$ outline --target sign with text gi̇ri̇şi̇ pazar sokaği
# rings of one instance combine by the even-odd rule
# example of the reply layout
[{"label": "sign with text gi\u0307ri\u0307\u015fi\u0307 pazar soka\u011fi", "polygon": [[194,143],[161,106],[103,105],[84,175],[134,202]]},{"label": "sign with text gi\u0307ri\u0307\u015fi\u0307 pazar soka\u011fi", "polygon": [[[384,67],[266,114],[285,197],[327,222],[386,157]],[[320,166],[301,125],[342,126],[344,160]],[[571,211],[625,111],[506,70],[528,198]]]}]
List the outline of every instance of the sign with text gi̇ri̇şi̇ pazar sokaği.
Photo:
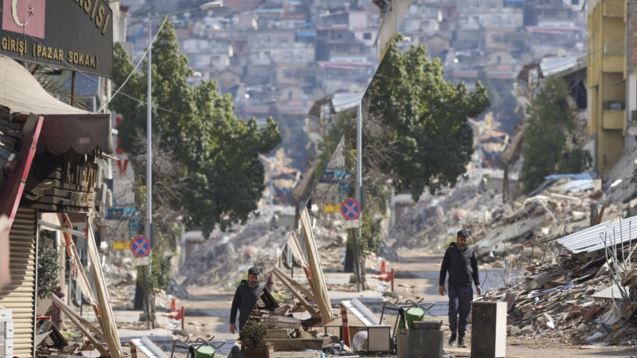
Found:
[{"label": "sign with text gi\u0307ri\u0307\u015fi\u0307 pazar soka\u011fi", "polygon": [[21,60],[110,77],[112,72],[113,34],[113,15],[107,0],[0,0],[2,4],[0,35],[0,54]]}]

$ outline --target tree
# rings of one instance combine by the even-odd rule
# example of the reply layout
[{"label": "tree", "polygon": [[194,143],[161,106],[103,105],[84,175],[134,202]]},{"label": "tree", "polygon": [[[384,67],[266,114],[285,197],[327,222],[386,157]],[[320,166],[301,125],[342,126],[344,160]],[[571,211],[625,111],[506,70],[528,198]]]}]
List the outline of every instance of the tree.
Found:
[{"label": "tree", "polygon": [[[400,34],[392,42],[364,97],[363,148],[364,211],[361,218],[361,235],[352,230],[348,236],[348,250],[360,255],[354,263],[354,270],[357,275],[364,273],[364,255],[377,250],[382,236],[381,223],[386,213],[386,204],[393,189],[410,190],[414,198],[418,198],[427,187],[431,192],[447,185],[454,185],[458,177],[463,174],[473,152],[473,133],[467,118],[477,116],[489,106],[489,99],[485,87],[478,83],[474,90],[468,90],[464,84],[452,84],[444,79],[443,67],[439,60],[429,58],[425,46],[413,46],[404,51],[395,46],[400,39]],[[355,166],[354,159],[355,127],[349,127],[346,132],[347,142],[353,153],[349,161],[349,168],[352,172]],[[356,280],[361,283],[365,278],[358,276]],[[352,258],[357,255],[345,255]]]},{"label": "tree", "polygon": [[546,176],[555,173],[580,173],[590,167],[591,161],[590,155],[585,151],[579,148],[573,148],[573,143],[569,142],[568,138],[572,137],[575,127],[574,115],[567,102],[569,91],[567,84],[560,79],[548,78],[543,84],[541,88],[530,104],[522,151],[524,160],[522,165],[521,178],[526,192],[530,192],[544,182]]},{"label": "tree", "polygon": [[[195,88],[188,86],[188,78],[192,72],[188,65],[186,56],[180,52],[174,28],[170,23],[166,23],[152,48],[153,62],[153,136],[162,138],[159,150],[171,152],[180,165],[182,183],[175,201],[169,203],[177,211],[184,210],[187,225],[202,227],[206,235],[218,224],[223,228],[233,223],[246,220],[249,214],[254,211],[264,188],[263,177],[264,169],[257,155],[271,151],[281,141],[277,124],[270,118],[265,125],[259,126],[254,118],[247,121],[235,117],[232,96],[219,94],[215,81],[205,81]],[[133,156],[145,152],[145,143],[141,140],[146,134],[146,109],[144,104],[131,101],[127,96],[117,96],[112,103],[112,108],[123,115],[124,120],[120,132],[121,146]],[[133,65],[122,47],[116,44],[114,56],[114,83],[118,87],[133,70]],[[134,97],[144,99],[146,91],[146,79],[144,74],[135,72],[123,90]],[[154,178],[161,178],[163,173],[153,170]],[[143,175],[139,174],[137,183],[143,183]],[[156,196],[167,194],[155,191]]]},{"label": "tree", "polygon": [[58,261],[58,254],[56,249],[54,236],[50,231],[42,230],[38,242],[37,280],[37,293],[40,298],[44,298],[54,293],[59,283],[58,276],[60,268]]},{"label": "tree", "polygon": [[[185,225],[202,228],[205,238],[218,225],[223,229],[235,222],[245,221],[250,213],[255,210],[264,188],[264,169],[258,155],[271,151],[280,141],[278,126],[271,117],[262,127],[253,119],[246,121],[235,116],[232,96],[218,93],[216,82],[205,81],[195,88],[187,84],[191,72],[185,55],[181,53],[173,25],[165,22],[152,49],[153,139],[153,277],[146,277],[146,270],[138,270],[138,290],[136,296],[136,308],[140,306],[142,297],[149,299],[151,313],[153,305],[152,289],[165,288],[170,281],[170,265],[166,264]],[[124,118],[119,128],[120,146],[127,151],[136,175],[135,197],[138,204],[143,207],[147,193],[145,185],[146,139],[146,72],[136,72],[127,53],[119,43],[114,46],[113,85],[118,88],[131,75],[122,90],[125,94],[115,96],[110,107]],[[152,296],[140,294],[141,288]]]},{"label": "tree", "polygon": [[414,198],[418,198],[427,187],[432,191],[447,185],[454,185],[458,177],[463,174],[473,152],[473,134],[467,118],[479,116],[490,104],[485,87],[478,83],[474,90],[469,90],[463,83],[455,84],[446,81],[443,76],[443,66],[439,60],[429,58],[425,46],[413,46],[403,52],[395,45],[400,36],[392,43],[375,76],[365,97],[368,113],[365,120],[378,121],[384,129],[377,137],[366,137],[365,141],[374,141],[385,144],[380,146],[385,153],[378,156],[368,153],[364,155],[369,158],[383,158],[376,164],[382,173],[388,173],[399,190],[404,189],[410,190]]}]

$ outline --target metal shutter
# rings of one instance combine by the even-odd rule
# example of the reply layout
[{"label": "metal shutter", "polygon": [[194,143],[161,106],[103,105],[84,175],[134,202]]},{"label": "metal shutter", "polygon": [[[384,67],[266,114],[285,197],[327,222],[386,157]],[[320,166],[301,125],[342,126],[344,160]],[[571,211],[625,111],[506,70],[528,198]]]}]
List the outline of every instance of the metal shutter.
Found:
[{"label": "metal shutter", "polygon": [[36,263],[36,238],[37,212],[33,209],[19,208],[10,232],[10,266],[12,282],[0,291],[0,306],[11,310],[14,324],[14,356],[21,358],[34,357],[34,349],[33,345],[34,337],[35,311]]}]

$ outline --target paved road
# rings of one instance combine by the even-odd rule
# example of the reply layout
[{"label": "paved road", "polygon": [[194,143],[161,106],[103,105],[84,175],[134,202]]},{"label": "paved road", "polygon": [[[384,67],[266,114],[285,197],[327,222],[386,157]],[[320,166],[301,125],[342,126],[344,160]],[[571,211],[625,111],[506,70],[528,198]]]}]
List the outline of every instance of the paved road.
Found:
[{"label": "paved road", "polygon": [[[191,298],[180,302],[186,307],[186,330],[193,339],[200,338],[208,339],[214,336],[216,341],[227,342],[219,352],[221,357],[227,355],[238,336],[228,332],[229,309],[233,292],[220,292],[208,287],[198,288],[190,288]],[[389,264],[400,272],[396,281],[396,290],[402,297],[421,298],[428,302],[434,302],[435,306],[431,311],[432,315],[442,320],[445,328],[447,320],[447,298],[439,296],[437,290],[438,273],[441,257],[437,255],[410,252],[402,255],[402,261]],[[507,357],[520,358],[543,357],[559,358],[574,357],[637,357],[637,349],[620,350],[605,348],[582,349],[575,347],[548,347],[541,342],[521,342],[510,339],[507,348]],[[380,291],[368,291],[363,293],[366,302],[371,309],[379,313],[382,306]],[[494,279],[501,276],[502,270],[488,270],[481,274],[485,288],[496,286],[503,280]],[[326,281],[331,284],[342,284],[347,282],[349,275],[341,273],[326,273]],[[360,296],[360,293],[335,291],[329,293],[334,304],[343,299]],[[470,357],[469,349],[444,347],[448,357]],[[394,321],[394,316],[389,315],[383,322],[391,325]],[[371,280],[370,288],[380,287],[379,281]],[[161,347],[167,350],[171,347],[165,343]],[[184,352],[175,357],[185,357]]]}]

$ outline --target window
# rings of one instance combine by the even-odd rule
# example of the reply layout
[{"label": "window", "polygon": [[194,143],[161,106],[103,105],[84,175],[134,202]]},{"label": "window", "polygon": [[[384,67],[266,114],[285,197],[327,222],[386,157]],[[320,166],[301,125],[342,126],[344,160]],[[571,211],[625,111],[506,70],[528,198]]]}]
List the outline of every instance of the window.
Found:
[{"label": "window", "polygon": [[372,38],[372,34],[369,32],[365,32],[363,35],[363,39],[366,40],[371,40]]}]

